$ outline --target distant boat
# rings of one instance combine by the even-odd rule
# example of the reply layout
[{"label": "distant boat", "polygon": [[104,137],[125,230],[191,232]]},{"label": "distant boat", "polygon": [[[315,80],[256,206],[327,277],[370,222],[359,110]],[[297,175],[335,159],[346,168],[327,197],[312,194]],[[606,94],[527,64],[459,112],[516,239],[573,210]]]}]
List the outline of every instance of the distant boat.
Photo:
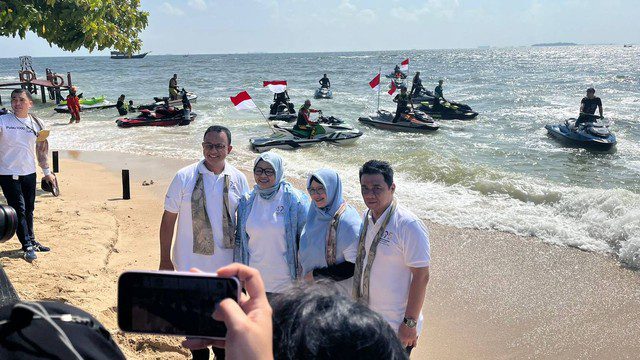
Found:
[{"label": "distant boat", "polygon": [[630,44],[626,44],[622,47],[629,48],[633,47],[634,46]]},{"label": "distant boat", "polygon": [[111,51],[111,59],[139,59],[143,58],[148,54],[151,52],[140,53],[142,54],[136,54],[134,55],[129,53],[129,54],[117,51]]}]

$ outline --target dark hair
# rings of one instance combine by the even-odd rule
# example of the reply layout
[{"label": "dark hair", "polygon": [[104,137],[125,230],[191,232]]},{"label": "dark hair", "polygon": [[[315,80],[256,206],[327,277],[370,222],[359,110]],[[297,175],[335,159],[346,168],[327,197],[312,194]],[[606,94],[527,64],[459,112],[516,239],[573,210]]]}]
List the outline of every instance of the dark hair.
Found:
[{"label": "dark hair", "polygon": [[30,101],[33,101],[33,98],[30,92],[25,89],[14,89],[11,93],[10,97],[11,99],[14,95],[15,94],[25,94]]},{"label": "dark hair", "polygon": [[595,93],[595,89],[592,87],[591,87],[587,89],[587,92],[590,92]]},{"label": "dark hair", "polygon": [[327,282],[321,282],[314,285],[301,284],[273,297],[271,303],[273,310],[273,350],[275,359],[346,359],[350,360],[365,359],[407,359],[406,353],[393,329],[381,316],[362,304],[352,301],[339,292],[334,284]]},{"label": "dark hair", "polygon": [[310,183],[314,181],[320,184],[323,184],[321,180],[320,182],[320,179],[314,175],[312,175],[309,182]]},{"label": "dark hair", "polygon": [[213,132],[221,133],[222,132],[226,134],[228,141],[228,145],[231,145],[231,134],[230,130],[226,127],[217,125],[213,125],[213,126],[208,127],[204,134],[204,139],[208,133]]},{"label": "dark hair", "polygon": [[384,161],[376,160],[369,160],[360,168],[359,173],[359,179],[361,179],[364,174],[374,175],[379,174],[383,175],[385,183],[390,187],[393,183],[393,170],[388,162]]}]

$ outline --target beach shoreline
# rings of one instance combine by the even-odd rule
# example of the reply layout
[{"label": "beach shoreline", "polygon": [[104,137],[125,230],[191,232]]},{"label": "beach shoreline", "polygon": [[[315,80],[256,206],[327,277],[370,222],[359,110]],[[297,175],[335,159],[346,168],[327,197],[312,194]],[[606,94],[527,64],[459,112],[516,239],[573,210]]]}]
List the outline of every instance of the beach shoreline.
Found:
[{"label": "beach shoreline", "polygon": [[[545,243],[538,239],[489,230],[462,229],[439,224],[423,219],[429,228],[432,248],[431,278],[424,307],[425,329],[411,358],[417,359],[500,358],[632,358],[640,352],[640,276],[638,272],[620,267],[613,257]],[[157,269],[159,256],[158,234],[165,190],[178,169],[195,161],[108,152],[60,151],[60,174],[61,197],[56,198],[38,191],[35,216],[35,230],[39,240],[53,248],[51,254],[43,254],[31,265],[21,259],[16,238],[0,245],[0,260],[21,298],[32,300],[56,300],[70,303],[92,313],[110,330],[129,359],[164,358],[185,358],[187,352],[179,346],[180,339],[124,334],[117,330],[116,309],[116,281],[120,272],[131,269]],[[123,202],[120,178],[121,169],[131,170],[131,200]],[[235,164],[232,153],[228,160],[247,173],[249,184],[253,182],[247,171],[251,164]],[[288,179],[298,187],[304,187],[304,179]],[[152,185],[142,187],[142,181],[155,181]]]}]

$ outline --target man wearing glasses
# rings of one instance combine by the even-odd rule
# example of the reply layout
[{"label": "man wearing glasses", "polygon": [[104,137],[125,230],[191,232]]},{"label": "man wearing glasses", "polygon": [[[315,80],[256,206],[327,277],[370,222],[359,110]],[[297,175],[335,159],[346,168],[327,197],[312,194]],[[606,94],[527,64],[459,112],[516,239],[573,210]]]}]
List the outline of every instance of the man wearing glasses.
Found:
[{"label": "man wearing glasses", "polygon": [[[232,150],[230,130],[222,126],[211,126],[205,132],[202,145],[204,159],[178,171],[167,190],[160,230],[160,270],[189,271],[190,268],[197,268],[205,272],[212,272],[233,262],[233,248],[235,241],[236,210],[240,198],[250,190],[245,175],[224,160]],[[194,359],[209,359],[209,352],[207,348],[200,350],[193,350]],[[224,359],[224,349],[213,348],[217,359]],[[178,225],[174,242],[173,240],[176,221]]]}]

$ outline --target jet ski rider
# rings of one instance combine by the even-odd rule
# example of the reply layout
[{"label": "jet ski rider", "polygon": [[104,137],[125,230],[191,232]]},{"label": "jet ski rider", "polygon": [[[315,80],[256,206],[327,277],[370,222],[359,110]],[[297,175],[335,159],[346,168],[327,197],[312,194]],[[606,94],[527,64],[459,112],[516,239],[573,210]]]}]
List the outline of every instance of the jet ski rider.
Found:
[{"label": "jet ski rider", "polygon": [[319,81],[321,88],[330,88],[331,84],[330,85],[330,80],[328,79],[327,74],[324,74],[322,78]]},{"label": "jet ski rider", "polygon": [[296,125],[294,127],[295,130],[302,131],[306,133],[308,138],[312,138],[318,133],[323,133],[323,128],[319,126],[318,122],[313,121],[309,118],[311,113],[322,113],[321,110],[313,109],[311,107],[311,101],[307,99],[304,104],[300,109],[298,113]]},{"label": "jet ski rider", "polygon": [[412,82],[412,86],[410,91],[409,93],[410,97],[417,97],[420,95],[421,91],[425,90],[425,89],[422,84],[420,77],[420,73],[418,70],[415,75]]},{"label": "jet ski rider", "polygon": [[445,100],[443,94],[443,81],[442,79],[438,81],[438,85],[434,90],[434,96],[437,98],[435,99],[441,100],[439,99]]},{"label": "jet ski rider", "polygon": [[290,104],[290,98],[286,90],[282,91],[284,92],[274,94],[274,102],[271,107],[271,114],[275,115],[278,111],[279,104],[285,104],[290,113],[294,113],[295,111],[291,105]]},{"label": "jet ski rider", "polygon": [[395,116],[392,122],[397,123],[403,113],[408,113],[409,109],[408,105],[410,105],[413,111],[413,104],[410,100],[409,96],[407,93],[407,88],[402,85],[400,94],[396,95],[396,97],[392,100],[397,103],[397,107]]},{"label": "jet ski rider", "polygon": [[594,122],[596,118],[595,113],[596,109],[600,110],[599,111],[600,118],[603,118],[603,109],[602,102],[600,98],[595,96],[595,90],[592,86],[586,90],[586,96],[581,100],[580,113],[578,118],[575,123],[576,129],[580,124],[585,123]]}]

